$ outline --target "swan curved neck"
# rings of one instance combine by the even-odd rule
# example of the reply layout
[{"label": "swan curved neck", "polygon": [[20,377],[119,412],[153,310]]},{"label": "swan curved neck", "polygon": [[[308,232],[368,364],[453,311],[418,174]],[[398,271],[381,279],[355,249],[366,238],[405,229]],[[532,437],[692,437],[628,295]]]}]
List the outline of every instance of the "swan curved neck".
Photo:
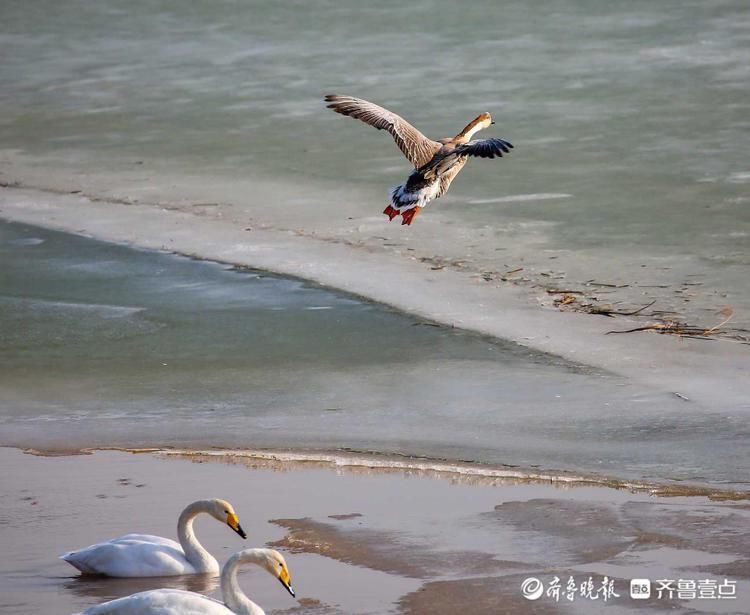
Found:
[{"label": "swan curved neck", "polygon": [[194,533],[193,526],[193,522],[196,516],[201,513],[209,510],[210,503],[206,501],[198,501],[191,504],[184,509],[180,515],[177,528],[178,538],[188,561],[195,569],[198,573],[215,573],[219,571],[219,567],[218,563],[199,542]]},{"label": "swan curved neck", "polygon": [[260,564],[262,558],[259,550],[254,549],[250,549],[232,556],[226,563],[222,571],[220,580],[223,598],[226,605],[231,611],[240,615],[265,615],[264,610],[258,605],[248,598],[246,594],[241,589],[237,580],[237,572],[240,566],[244,563],[251,563]]}]

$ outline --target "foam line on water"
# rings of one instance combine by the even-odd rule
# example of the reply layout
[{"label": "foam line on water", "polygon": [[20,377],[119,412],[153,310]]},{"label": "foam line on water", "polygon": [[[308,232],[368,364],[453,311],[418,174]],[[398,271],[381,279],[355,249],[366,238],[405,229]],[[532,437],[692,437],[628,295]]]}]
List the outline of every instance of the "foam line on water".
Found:
[{"label": "foam line on water", "polygon": [[[490,485],[511,484],[547,484],[562,488],[585,487],[601,487],[665,497],[705,497],[713,501],[737,501],[750,500],[750,492],[695,484],[660,481],[633,481],[605,475],[583,474],[551,470],[534,470],[499,464],[484,464],[443,459],[383,454],[365,451],[339,450],[324,451],[314,450],[235,449],[172,449],[150,448],[107,447],[75,450],[68,453],[92,453],[98,450],[120,450],[137,454],[157,454],[161,456],[199,461],[215,461],[234,464],[239,463],[258,469],[300,469],[304,467],[318,467],[354,473],[386,473],[391,472],[447,479],[464,484]],[[42,455],[57,454],[61,451],[46,451],[34,449],[25,449],[28,453]]]}]

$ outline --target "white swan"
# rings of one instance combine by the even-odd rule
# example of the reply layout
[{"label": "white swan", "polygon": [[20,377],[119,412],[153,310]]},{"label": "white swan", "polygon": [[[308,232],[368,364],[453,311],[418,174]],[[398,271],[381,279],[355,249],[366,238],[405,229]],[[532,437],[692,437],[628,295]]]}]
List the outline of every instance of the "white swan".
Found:
[{"label": "white swan", "polygon": [[96,574],[114,577],[146,577],[209,573],[217,575],[220,569],[215,558],[208,553],[198,541],[193,531],[193,520],[199,513],[206,513],[226,524],[244,539],[246,535],[231,504],[218,498],[193,502],[183,510],[178,521],[178,532],[179,542],[157,536],[141,534],[129,534],[75,551],[63,554],[61,558],[85,574]]},{"label": "white swan", "polygon": [[255,548],[236,552],[226,563],[221,574],[221,586],[224,603],[197,593],[174,589],[160,589],[141,592],[92,607],[84,611],[83,615],[265,615],[263,609],[247,597],[239,586],[237,579],[237,569],[244,563],[254,563],[264,568],[281,582],[291,595],[295,597],[286,563],[281,553],[271,549]]}]

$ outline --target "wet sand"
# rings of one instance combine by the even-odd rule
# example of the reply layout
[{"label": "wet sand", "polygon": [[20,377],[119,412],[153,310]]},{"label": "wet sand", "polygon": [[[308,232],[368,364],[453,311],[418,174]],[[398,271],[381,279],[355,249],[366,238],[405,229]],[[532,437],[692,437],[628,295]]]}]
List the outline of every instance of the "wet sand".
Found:
[{"label": "wet sand", "polygon": [[[533,575],[547,585],[556,577],[600,584],[607,574],[618,596],[608,599],[607,612],[741,613],[750,611],[750,506],[747,501],[713,502],[704,497],[658,497],[601,487],[574,487],[447,472],[348,467],[245,457],[192,455],[101,451],[85,455],[59,456],[29,455],[15,449],[0,449],[2,468],[0,534],[4,555],[0,568],[0,612],[6,615],[72,613],[99,602],[151,587],[179,587],[217,595],[216,579],[199,578],[135,580],[84,579],[57,557],[61,552],[133,530],[174,537],[176,516],[187,502],[204,497],[225,497],[232,502],[249,537],[246,542],[211,520],[196,521],[199,539],[223,562],[231,552],[247,546],[271,545],[285,552],[299,599],[295,601],[261,570],[244,570],[240,576],[241,585],[270,613],[330,614],[399,613],[419,614],[598,613],[603,603],[579,596],[558,601],[545,595],[533,603],[521,596],[521,582]],[[629,597],[629,578],[710,579],[736,581],[736,600],[651,599],[637,603]]]}]

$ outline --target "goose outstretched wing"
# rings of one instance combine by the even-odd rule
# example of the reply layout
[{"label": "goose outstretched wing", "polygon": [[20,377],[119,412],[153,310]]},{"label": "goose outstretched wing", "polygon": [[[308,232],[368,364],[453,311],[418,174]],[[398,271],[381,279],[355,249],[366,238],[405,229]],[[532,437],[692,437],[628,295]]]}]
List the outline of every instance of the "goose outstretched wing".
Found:
[{"label": "goose outstretched wing", "polygon": [[456,147],[453,153],[462,155],[487,158],[502,157],[503,153],[509,153],[513,146],[510,142],[497,138],[493,138],[482,140],[475,140]]},{"label": "goose outstretched wing", "polygon": [[392,135],[397,145],[409,161],[417,168],[421,167],[431,160],[435,153],[441,148],[440,144],[428,138],[398,115],[386,109],[368,101],[354,97],[339,95],[326,95],[325,99],[329,108],[338,113],[358,119],[380,130],[385,129]]}]

